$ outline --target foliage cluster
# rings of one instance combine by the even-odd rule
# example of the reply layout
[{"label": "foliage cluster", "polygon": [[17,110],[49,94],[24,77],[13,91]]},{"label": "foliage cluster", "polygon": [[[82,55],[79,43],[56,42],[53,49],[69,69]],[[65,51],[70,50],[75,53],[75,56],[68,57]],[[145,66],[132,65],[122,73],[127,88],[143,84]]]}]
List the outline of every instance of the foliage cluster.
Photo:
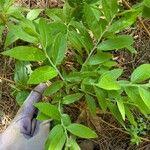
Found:
[{"label": "foliage cluster", "polygon": [[[4,51],[0,54],[17,59],[15,67],[14,79],[16,83],[14,87],[17,102],[21,105],[28,94],[28,88],[35,84],[50,81],[51,85],[45,90],[44,95],[51,98],[51,103],[45,103],[41,102],[34,105],[41,111],[36,119],[42,120],[53,119],[55,124],[49,135],[46,144],[46,149],[55,150],[61,149],[78,150],[80,149],[76,141],[76,137],[85,138],[96,138],[97,134],[89,128],[82,124],[72,123],[69,115],[64,112],[64,106],[80,101],[84,101],[88,107],[88,110],[92,117],[96,115],[96,109],[100,109],[104,112],[110,111],[118,121],[130,134],[133,142],[138,144],[140,141],[140,133],[147,128],[145,127],[140,128],[136,117],[133,112],[138,111],[147,119],[150,112],[150,93],[149,89],[150,85],[150,64],[143,64],[134,70],[128,80],[122,79],[123,69],[117,67],[117,63],[113,59],[112,51],[117,51],[125,49],[135,55],[136,51],[133,47],[134,40],[132,36],[121,34],[121,31],[131,26],[135,23],[138,16],[150,17],[150,0],[145,0],[135,5],[129,10],[124,10],[123,5],[116,0],[66,0],[64,4],[63,8],[41,9],[29,9],[14,5],[12,0],[0,0],[0,39],[3,43]],[[66,67],[69,60],[73,64],[68,68]],[[6,38],[2,36],[5,30],[7,33]]]}]

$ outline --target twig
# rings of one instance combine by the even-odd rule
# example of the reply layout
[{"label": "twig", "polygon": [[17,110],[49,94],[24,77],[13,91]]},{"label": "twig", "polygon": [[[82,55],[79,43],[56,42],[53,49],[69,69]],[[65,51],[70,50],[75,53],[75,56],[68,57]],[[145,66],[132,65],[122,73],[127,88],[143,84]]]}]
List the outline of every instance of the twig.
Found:
[{"label": "twig", "polygon": [[[16,84],[15,81],[13,81],[11,80],[0,76],[0,82],[3,81],[9,82],[10,83],[14,85]],[[19,85],[28,90],[30,90],[38,93],[41,94],[40,92],[29,87],[25,86],[24,86],[21,84],[19,84]]]},{"label": "twig", "polygon": [[46,51],[45,50],[45,55],[47,58],[49,62],[56,71],[61,79],[64,81],[66,80],[64,78],[58,69],[53,63],[48,55]]},{"label": "twig", "polygon": [[3,80],[13,84],[15,84],[15,82],[11,80],[0,76],[0,82],[4,81]]},{"label": "twig", "polygon": [[[123,130],[122,129],[115,126],[107,122],[101,118],[101,121],[107,125],[123,133],[130,135],[129,133]],[[141,137],[140,136],[141,140],[148,142],[150,142],[150,139]]]},{"label": "twig", "polygon": [[[142,20],[141,17],[138,17],[138,20],[145,31],[148,35],[150,38],[150,32],[149,31]],[[131,7],[127,1],[126,0],[122,0],[123,4],[129,9],[131,9]]]},{"label": "twig", "polygon": [[149,31],[142,20],[141,17],[138,17],[138,19],[143,28],[150,38],[150,32]]},{"label": "twig", "polygon": [[123,4],[129,9],[131,9],[131,7],[127,1],[126,0],[122,0]]},{"label": "twig", "polygon": [[115,18],[115,14],[110,21],[106,28],[100,36],[97,42],[89,54],[87,58],[83,64],[81,70],[83,69],[83,68],[86,64],[94,52],[97,48],[97,47],[100,43],[104,35],[107,31],[109,27],[112,23],[114,18]]}]

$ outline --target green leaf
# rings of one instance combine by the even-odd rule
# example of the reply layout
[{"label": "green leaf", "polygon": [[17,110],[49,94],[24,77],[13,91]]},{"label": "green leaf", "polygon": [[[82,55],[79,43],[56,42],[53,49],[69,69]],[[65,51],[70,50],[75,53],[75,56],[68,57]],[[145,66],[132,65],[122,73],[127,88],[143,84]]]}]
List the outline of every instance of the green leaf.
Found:
[{"label": "green leaf", "polygon": [[[83,80],[81,84],[81,90],[88,94],[89,93],[91,93],[91,90],[93,94],[93,89],[94,91],[93,86],[95,84],[95,80],[90,77],[87,78],[83,79]],[[93,71],[93,73],[94,73],[94,72]],[[97,77],[97,76],[96,75],[96,77]]]},{"label": "green leaf", "polygon": [[4,30],[4,26],[0,24],[0,42],[2,42],[2,35]]},{"label": "green leaf", "polygon": [[25,10],[23,7],[14,5],[12,5],[6,10],[4,10],[7,16],[10,17],[15,18],[13,19],[18,19],[18,20],[23,18],[23,14]]},{"label": "green leaf", "polygon": [[139,87],[139,91],[140,95],[144,102],[147,106],[149,109],[150,107],[150,92],[147,90],[141,87]]},{"label": "green leaf", "polygon": [[147,5],[145,6],[150,7],[150,1],[148,0],[144,0],[144,5]]},{"label": "green leaf", "polygon": [[139,91],[137,87],[124,87],[126,93],[130,99],[128,100],[130,101],[134,104],[136,105],[136,106],[141,112],[142,113],[146,116],[150,113],[150,108],[148,108],[146,104],[145,104],[140,96]]},{"label": "green leaf", "polygon": [[64,145],[66,140],[66,136],[62,126],[60,125],[56,125],[50,132],[50,133],[46,142],[46,144],[45,149],[48,150],[62,150],[62,149]]},{"label": "green leaf", "polygon": [[19,39],[18,37],[14,35],[11,31],[9,31],[6,37],[4,47],[6,48],[7,47]]},{"label": "green leaf", "polygon": [[[117,91],[113,90],[114,91],[107,91],[108,96],[110,99],[114,99],[119,100],[121,99],[121,96],[119,96],[123,93],[122,92],[121,90]],[[122,98],[123,98],[123,97],[122,96]]]},{"label": "green leaf", "polygon": [[64,126],[69,126],[71,124],[71,120],[69,115],[67,114],[63,114],[62,113],[61,118],[63,122]]},{"label": "green leaf", "polygon": [[29,11],[26,17],[27,17],[27,19],[31,20],[35,20],[39,15],[43,9],[33,9]]},{"label": "green leaf", "polygon": [[125,109],[124,104],[122,99],[117,99],[117,105],[123,119],[125,122]]},{"label": "green leaf", "polygon": [[101,33],[101,25],[99,21],[100,19],[101,14],[100,10],[98,10],[97,6],[96,8],[91,5],[86,4],[85,3],[84,8],[83,12],[84,10],[84,15],[86,23],[87,24],[89,28],[93,33],[96,37],[97,38],[99,38]]},{"label": "green leaf", "polygon": [[117,62],[113,61],[109,60],[111,61],[104,62],[103,65],[103,66],[108,68],[111,69],[112,67],[116,67],[117,66]]},{"label": "green leaf", "polygon": [[81,55],[76,53],[75,52],[75,57],[78,64],[81,65],[83,64],[83,60]]},{"label": "green leaf", "polygon": [[34,70],[29,78],[28,83],[29,84],[37,84],[48,81],[48,80],[52,79],[57,76],[57,73],[54,68],[53,68],[49,66],[43,66],[41,67],[40,67]]},{"label": "green leaf", "polygon": [[57,81],[53,83],[53,84],[46,88],[45,92],[44,90],[44,95],[47,96],[49,96],[55,93],[60,90],[63,86],[63,81]]},{"label": "green leaf", "polygon": [[72,7],[68,4],[68,0],[65,4],[64,2],[63,11],[63,13],[65,20],[66,23],[70,23],[71,19],[72,21],[72,16],[69,14],[72,14],[72,10],[73,12]]},{"label": "green leaf", "polygon": [[21,61],[17,61],[15,65],[14,82],[15,80],[16,84],[20,84],[23,85],[27,84],[27,79],[28,81],[29,75],[30,75],[32,71],[31,68],[31,64],[28,62]]},{"label": "green leaf", "polygon": [[142,14],[142,16],[146,18],[150,18],[150,7],[144,6]]},{"label": "green leaf", "polygon": [[144,4],[143,2],[144,6],[143,7],[143,11],[142,15],[147,18],[150,18],[150,1],[148,0],[144,0]]},{"label": "green leaf", "polygon": [[67,129],[68,131],[77,136],[83,138],[87,138],[88,139],[93,138],[97,138],[97,134],[89,128],[83,125],[75,123],[72,124],[67,127]]},{"label": "green leaf", "polygon": [[112,50],[125,48],[132,45],[133,43],[134,42],[132,37],[128,35],[121,35],[119,36],[118,36],[112,39],[107,39],[109,40],[104,41],[98,45],[98,50],[101,51],[108,51]]},{"label": "green leaf", "polygon": [[121,115],[123,120],[125,121],[125,112],[124,99],[122,98],[125,98],[121,96],[122,92],[121,90],[119,91],[110,91],[106,92],[108,93],[108,96],[110,100],[115,99],[116,103],[117,101],[117,106],[119,111]]},{"label": "green leaf", "polygon": [[[71,27],[72,25],[75,29],[76,27],[77,32],[80,32],[81,37],[80,40],[83,46],[86,50],[88,53],[93,47],[93,42],[91,37],[87,29],[82,23],[75,21],[74,22],[73,20],[69,23]],[[82,41],[81,39],[82,37]]]},{"label": "green leaf", "polygon": [[90,58],[88,62],[89,65],[97,65],[105,62],[111,59],[112,57],[113,56],[109,53],[103,52],[98,52],[98,53],[91,57]]},{"label": "green leaf", "polygon": [[76,140],[71,138],[69,141],[70,149],[71,150],[81,150],[81,149],[76,141]]},{"label": "green leaf", "polygon": [[80,76],[83,76],[81,74],[83,73],[77,72],[73,72],[75,71],[72,72],[69,74],[65,76],[65,79],[70,82],[79,82],[84,78]]},{"label": "green leaf", "polygon": [[36,119],[42,121],[51,119],[50,118],[50,117],[41,112],[40,113],[39,112],[36,118]]},{"label": "green leaf", "polygon": [[129,121],[133,126],[137,127],[137,122],[136,122],[132,113],[129,109],[129,108],[130,107],[125,105],[125,112],[127,117]]},{"label": "green leaf", "polygon": [[91,115],[96,116],[96,105],[95,101],[93,97],[87,94],[86,95],[85,99],[86,97],[86,101],[88,105],[89,110],[91,114]]},{"label": "green leaf", "polygon": [[106,111],[107,107],[107,103],[106,96],[107,96],[105,92],[105,91],[102,90],[102,89],[95,87],[94,88],[98,101],[99,105],[103,111]]},{"label": "green leaf", "polygon": [[129,11],[131,12],[125,13],[125,15],[118,19],[113,22],[112,25],[109,26],[108,31],[109,32],[116,33],[117,31],[117,33],[123,30],[123,29],[127,29],[126,28],[131,26],[136,20],[138,15],[139,15],[140,12],[135,10],[136,9],[132,9],[132,10]]},{"label": "green leaf", "polygon": [[5,0],[4,3],[4,7],[6,10],[13,4],[15,0]]},{"label": "green leaf", "polygon": [[37,31],[36,26],[38,24],[36,24],[32,21],[25,18],[23,18],[20,24],[21,24],[21,26],[23,30],[23,31],[32,36],[37,38],[38,40],[39,36],[39,35]]},{"label": "green leaf", "polygon": [[63,98],[63,104],[66,104],[67,105],[75,102],[81,99],[83,95],[82,93],[76,93],[74,94],[68,95],[64,97]]},{"label": "green leaf", "polygon": [[50,34],[54,36],[52,37],[55,38],[55,36],[59,33],[61,33],[65,35],[66,33],[67,35],[68,30],[67,32],[67,27],[64,23],[60,22],[53,22],[49,24],[47,25],[49,25],[47,31],[49,29],[50,30]]},{"label": "green leaf", "polygon": [[64,58],[67,48],[67,40],[66,35],[65,35],[61,33],[59,33],[56,37],[53,44],[53,51],[52,49],[53,53],[52,55],[54,64],[57,65],[61,64],[61,63]]},{"label": "green leaf", "polygon": [[118,11],[118,1],[116,0],[102,0],[102,9],[107,20],[110,21],[113,17],[114,19],[115,14],[116,15]]},{"label": "green leaf", "polygon": [[123,69],[117,68],[119,69],[115,69],[105,72],[105,74],[111,74],[113,79],[115,80],[119,78],[122,74],[123,73]]},{"label": "green leaf", "polygon": [[29,93],[28,91],[19,91],[18,93],[17,91],[16,100],[20,107],[22,104],[23,104],[27,97],[28,97]]},{"label": "green leaf", "polygon": [[24,11],[23,7],[19,6],[18,6],[14,5],[16,6],[12,5],[6,10],[6,15],[10,17],[12,17],[19,20],[23,18],[23,14],[22,14]]},{"label": "green leaf", "polygon": [[144,81],[150,78],[150,64],[143,64],[141,65],[135,69],[131,75],[131,82],[135,83],[139,83]]},{"label": "green leaf", "polygon": [[72,72],[64,78],[66,79],[66,80],[70,82],[79,82],[88,77],[97,77],[97,75],[98,75],[96,71],[95,70],[94,74],[90,71],[76,72],[72,71],[74,72]]},{"label": "green leaf", "polygon": [[110,101],[107,103],[107,105],[113,116],[117,119],[120,124],[122,124],[123,127],[124,125],[123,120],[121,115],[119,111],[117,106]]},{"label": "green leaf", "polygon": [[81,4],[83,2],[80,0],[67,0],[68,3],[71,7],[75,7]]},{"label": "green leaf", "polygon": [[137,54],[137,52],[134,47],[130,46],[126,47],[131,53],[136,54]]},{"label": "green leaf", "polygon": [[76,21],[72,21],[68,24],[70,24],[69,29],[70,27],[70,31],[68,31],[68,39],[70,43],[70,45],[74,48],[81,54],[83,53],[83,47],[86,51],[88,55],[89,53],[89,52],[93,47],[93,43],[91,38],[90,35],[87,30],[82,23]]},{"label": "green leaf", "polygon": [[50,17],[52,20],[60,22],[58,21],[64,21],[62,20],[66,21],[64,19],[63,10],[59,8],[51,8],[46,10],[46,15],[47,13],[48,17]]},{"label": "green leaf", "polygon": [[43,19],[40,19],[38,27],[40,37],[38,38],[40,38],[40,42],[41,42],[43,48],[46,50],[46,49],[49,45],[51,41],[50,32],[50,24],[49,26],[46,20],[42,18]]},{"label": "green leaf", "polygon": [[59,111],[57,107],[49,103],[44,103],[40,102],[33,105],[35,106],[35,107],[39,109],[40,112],[49,117],[56,120],[60,120],[60,115]]},{"label": "green leaf", "polygon": [[81,35],[74,31],[69,31],[68,34],[68,39],[72,47],[76,49],[81,55],[82,53],[82,48],[83,46],[81,40]]},{"label": "green leaf", "polygon": [[46,59],[45,55],[44,54],[41,49],[35,48],[36,47],[23,46],[20,46],[13,48],[9,50],[2,52],[1,54],[15,58],[19,60],[26,61],[42,61]]},{"label": "green leaf", "polygon": [[17,38],[30,43],[38,43],[38,39],[35,37],[30,35],[23,30],[22,26],[18,25],[11,25],[10,28],[10,33],[11,31],[13,35]]},{"label": "green leaf", "polygon": [[5,0],[1,0],[0,3],[1,3],[0,7],[0,11],[3,7],[5,2]]},{"label": "green leaf", "polygon": [[96,3],[101,0],[85,0],[87,2],[85,3],[91,4]]},{"label": "green leaf", "polygon": [[[103,74],[101,75],[103,76],[101,76],[99,81],[97,85],[99,87],[106,90],[119,90],[121,88],[119,84],[116,80],[116,78],[111,72],[107,72]],[[121,71],[123,70],[119,70],[118,72],[123,73]]]},{"label": "green leaf", "polygon": [[79,5],[79,6],[73,9],[72,10],[71,17],[75,19],[74,20],[78,21],[82,20],[83,12],[83,5]]}]

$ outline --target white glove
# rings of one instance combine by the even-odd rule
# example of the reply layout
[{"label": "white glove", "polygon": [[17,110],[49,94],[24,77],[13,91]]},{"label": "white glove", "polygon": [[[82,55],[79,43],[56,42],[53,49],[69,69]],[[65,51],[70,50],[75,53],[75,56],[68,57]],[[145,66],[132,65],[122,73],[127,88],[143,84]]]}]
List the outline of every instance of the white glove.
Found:
[{"label": "white glove", "polygon": [[43,84],[40,84],[32,91],[22,106],[19,110],[16,116],[10,125],[0,136],[0,150],[44,150],[44,145],[48,135],[50,127],[50,121],[46,121],[42,122],[35,120],[35,118],[34,118],[37,112],[36,108],[32,105],[42,99],[42,94],[47,85]]}]

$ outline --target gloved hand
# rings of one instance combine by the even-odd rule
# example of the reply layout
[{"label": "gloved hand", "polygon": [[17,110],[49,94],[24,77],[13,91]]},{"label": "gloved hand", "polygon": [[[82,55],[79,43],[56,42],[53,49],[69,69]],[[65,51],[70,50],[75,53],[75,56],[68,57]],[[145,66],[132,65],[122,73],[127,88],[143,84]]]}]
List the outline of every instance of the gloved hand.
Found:
[{"label": "gloved hand", "polygon": [[32,105],[42,99],[42,94],[45,88],[46,88],[46,84],[40,84],[32,91],[22,106],[19,110],[16,116],[10,125],[0,136],[0,150],[44,150],[44,145],[49,132],[50,126],[50,121],[41,122],[36,120],[35,119],[34,117],[37,112],[36,108]]}]

